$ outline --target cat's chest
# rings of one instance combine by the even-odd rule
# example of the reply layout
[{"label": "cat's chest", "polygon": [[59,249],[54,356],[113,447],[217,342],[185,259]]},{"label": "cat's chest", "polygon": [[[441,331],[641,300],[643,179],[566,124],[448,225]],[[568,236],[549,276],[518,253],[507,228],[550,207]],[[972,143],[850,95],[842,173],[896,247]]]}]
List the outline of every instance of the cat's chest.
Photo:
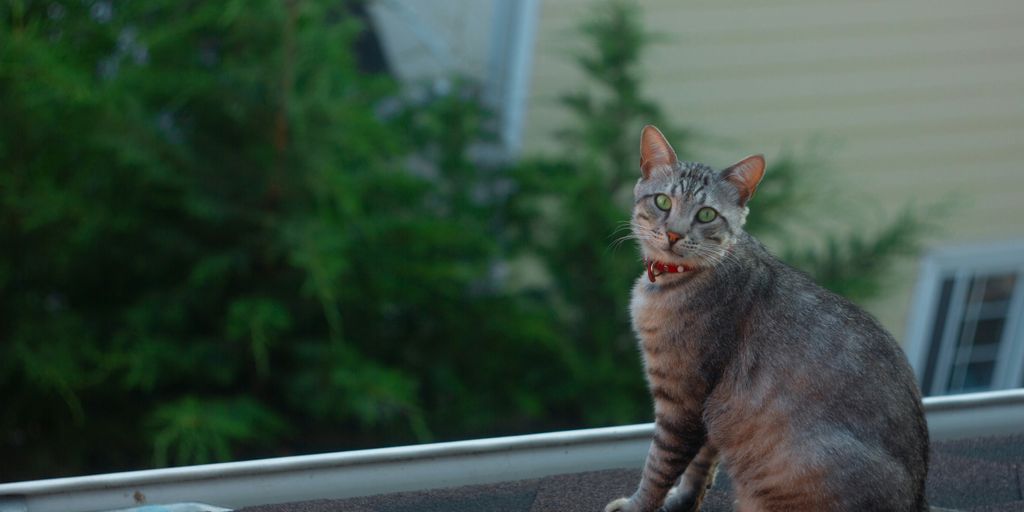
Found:
[{"label": "cat's chest", "polygon": [[699,339],[706,334],[706,322],[699,309],[694,307],[694,299],[684,292],[668,293],[648,290],[646,286],[640,285],[634,291],[631,302],[631,315],[634,330],[645,353],[649,357],[669,353],[675,355],[682,355],[695,349]]}]

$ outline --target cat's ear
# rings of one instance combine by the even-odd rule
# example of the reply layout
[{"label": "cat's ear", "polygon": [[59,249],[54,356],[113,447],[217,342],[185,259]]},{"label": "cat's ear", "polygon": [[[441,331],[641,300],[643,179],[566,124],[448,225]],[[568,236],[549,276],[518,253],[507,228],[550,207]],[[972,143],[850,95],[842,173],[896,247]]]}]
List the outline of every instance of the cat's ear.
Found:
[{"label": "cat's ear", "polygon": [[642,174],[644,179],[647,179],[653,169],[663,165],[672,166],[678,161],[675,152],[662,133],[654,125],[647,125],[642,129],[641,140],[640,165]]},{"label": "cat's ear", "polygon": [[765,161],[763,155],[758,154],[747,157],[734,165],[722,171],[720,175],[722,179],[727,181],[736,189],[739,194],[739,205],[744,207],[753,195],[764,174],[765,168]]}]

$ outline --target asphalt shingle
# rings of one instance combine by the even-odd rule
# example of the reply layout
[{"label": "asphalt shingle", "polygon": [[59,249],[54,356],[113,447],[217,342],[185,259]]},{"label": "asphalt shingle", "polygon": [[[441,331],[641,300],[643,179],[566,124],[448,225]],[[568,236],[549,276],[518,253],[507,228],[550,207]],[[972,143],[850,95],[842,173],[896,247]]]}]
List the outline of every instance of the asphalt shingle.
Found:
[{"label": "asphalt shingle", "polygon": [[[611,499],[630,494],[640,479],[640,468],[562,474],[535,479],[414,492],[406,492],[337,500],[319,500],[244,508],[243,512],[441,512],[599,512]],[[930,505],[972,512],[1024,512],[1024,435],[991,437],[933,443],[927,489]],[[705,500],[702,512],[727,512],[733,509],[729,478],[720,475]]]}]

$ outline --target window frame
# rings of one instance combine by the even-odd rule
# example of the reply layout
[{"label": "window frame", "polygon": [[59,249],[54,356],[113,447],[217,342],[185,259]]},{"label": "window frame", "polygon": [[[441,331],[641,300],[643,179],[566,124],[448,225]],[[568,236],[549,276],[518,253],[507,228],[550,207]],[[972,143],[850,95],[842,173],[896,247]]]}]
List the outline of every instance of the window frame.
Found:
[{"label": "window frame", "polygon": [[[905,350],[925,396],[950,395],[948,382],[952,371],[961,324],[964,318],[966,300],[973,280],[978,276],[1015,273],[1017,277],[1010,297],[990,390],[1024,387],[1024,239],[1008,242],[970,245],[933,249],[922,258],[907,325]],[[939,350],[929,381],[925,383],[936,323],[944,281],[953,278],[952,292],[945,310],[950,313],[942,324]]]}]

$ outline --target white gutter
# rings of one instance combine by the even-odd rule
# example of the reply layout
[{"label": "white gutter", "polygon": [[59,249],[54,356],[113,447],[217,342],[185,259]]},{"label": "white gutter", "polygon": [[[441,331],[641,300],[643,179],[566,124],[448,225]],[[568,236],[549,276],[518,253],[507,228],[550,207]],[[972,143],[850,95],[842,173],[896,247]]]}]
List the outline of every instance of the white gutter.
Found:
[{"label": "white gutter", "polygon": [[[642,466],[653,429],[651,424],[636,425],[313,455],[0,484],[0,512],[86,512],[158,503],[202,502],[228,508],[317,499],[337,498],[543,477],[554,474]],[[933,440],[1024,432],[1024,389],[925,398],[925,407]]]}]

